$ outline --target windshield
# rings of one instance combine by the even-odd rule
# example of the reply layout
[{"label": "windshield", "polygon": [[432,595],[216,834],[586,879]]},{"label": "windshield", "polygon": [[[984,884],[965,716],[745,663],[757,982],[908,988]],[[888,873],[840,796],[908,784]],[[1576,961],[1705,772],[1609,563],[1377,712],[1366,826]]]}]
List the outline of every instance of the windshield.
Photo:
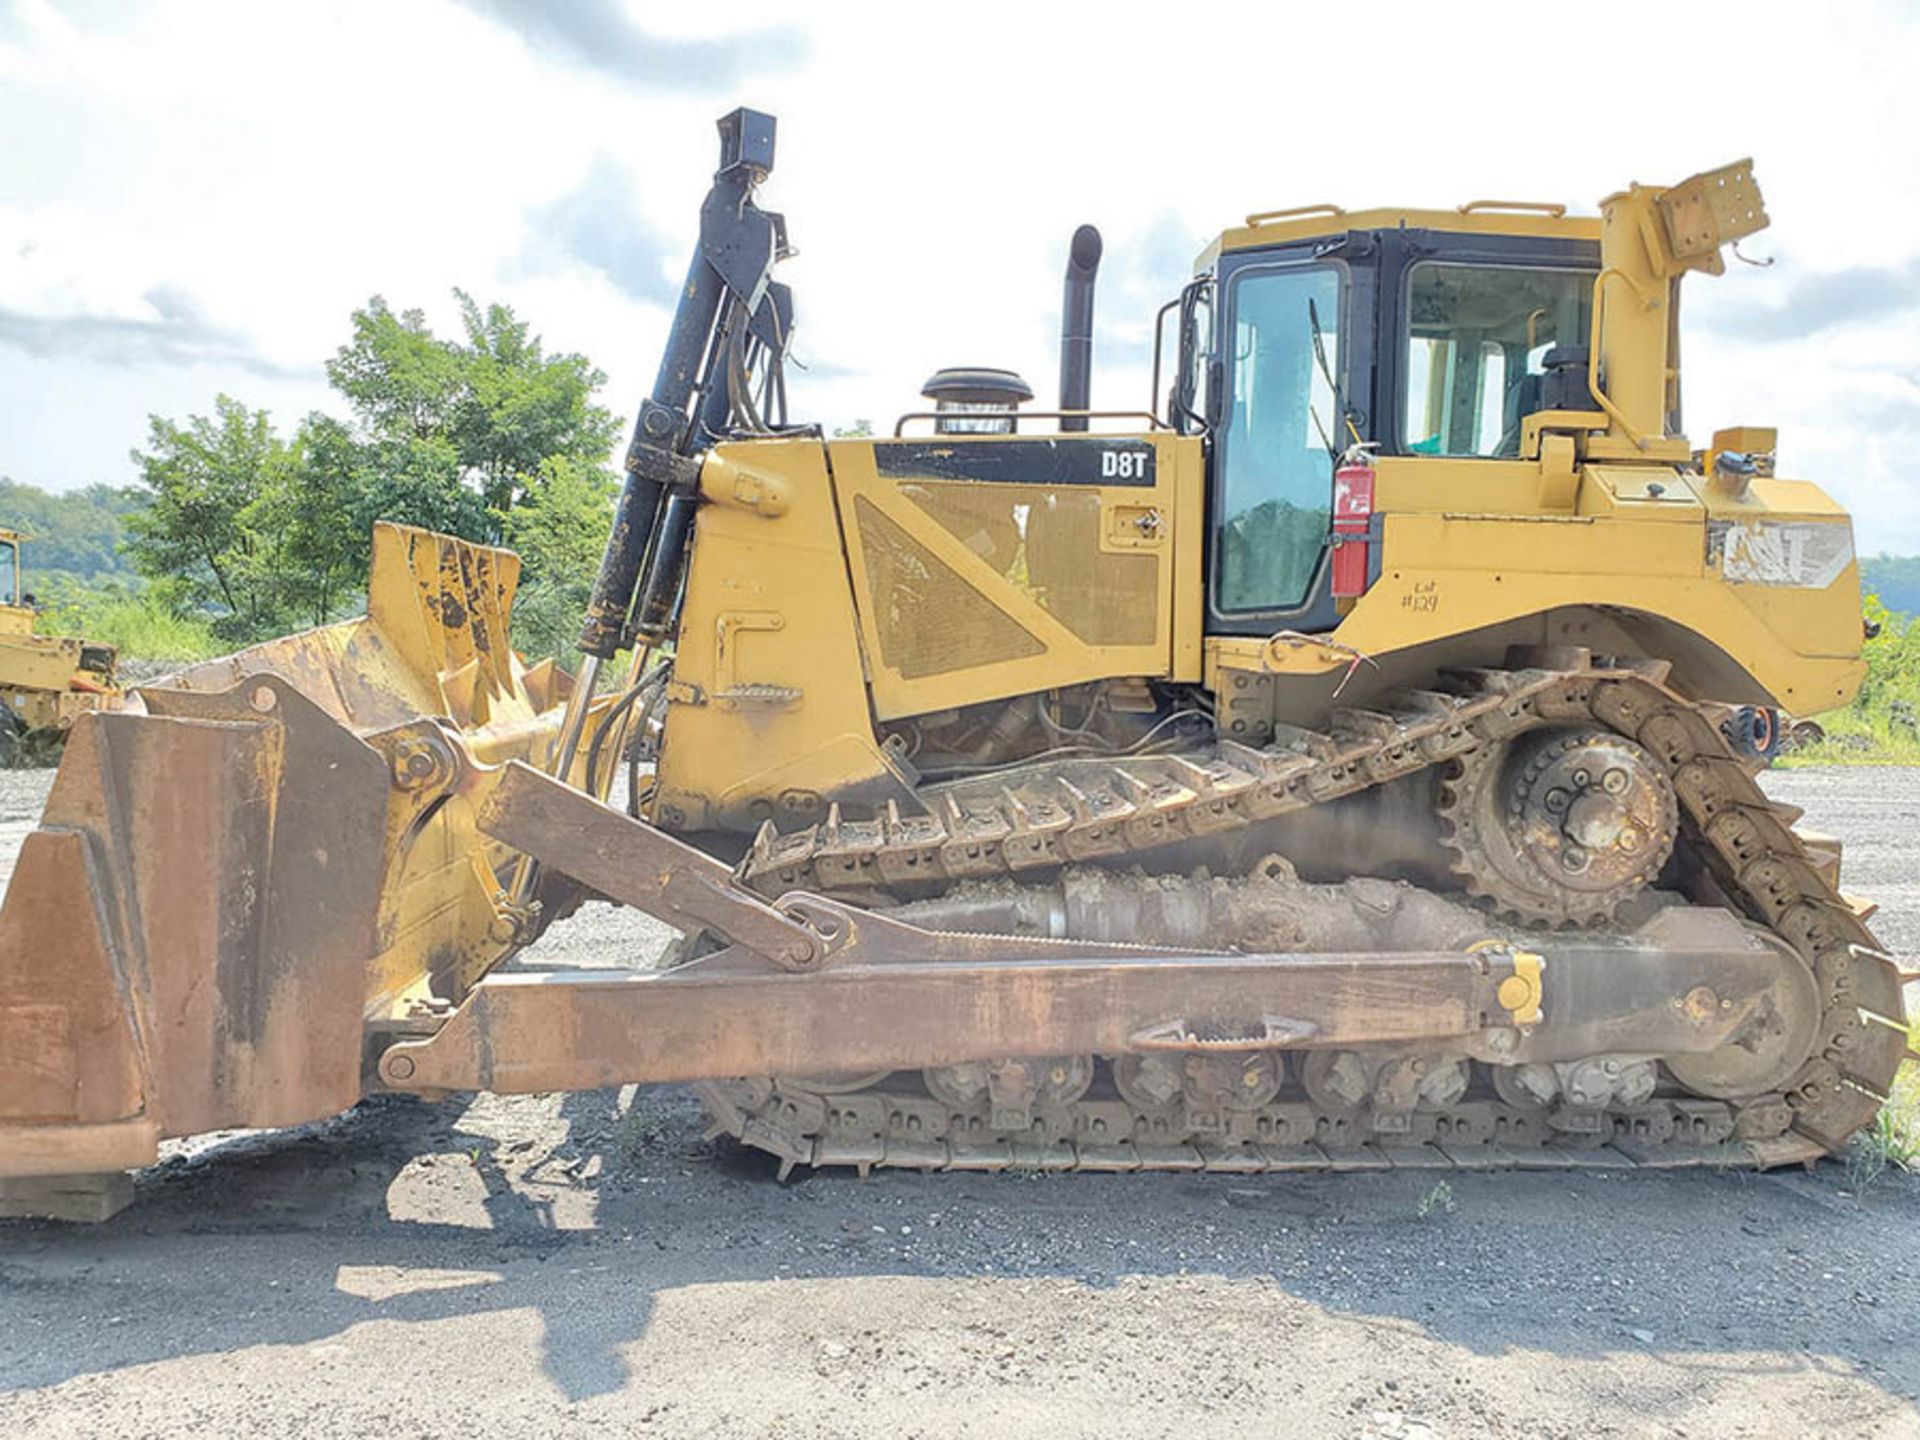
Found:
[{"label": "windshield", "polygon": [[1587,346],[1593,276],[1588,271],[1425,263],[1410,271],[1407,351],[1402,434],[1410,453],[1468,457],[1517,457],[1524,418],[1540,409],[1544,356],[1556,346]]},{"label": "windshield", "polygon": [[1341,424],[1335,378],[1339,373],[1340,273],[1332,266],[1314,265],[1244,272],[1233,283],[1226,411],[1220,426],[1220,477],[1216,529],[1216,603],[1221,611],[1291,610],[1304,604],[1329,530],[1333,450]]},{"label": "windshield", "polygon": [[0,541],[0,604],[15,606],[19,605],[18,586],[18,560],[16,543],[9,541]]}]

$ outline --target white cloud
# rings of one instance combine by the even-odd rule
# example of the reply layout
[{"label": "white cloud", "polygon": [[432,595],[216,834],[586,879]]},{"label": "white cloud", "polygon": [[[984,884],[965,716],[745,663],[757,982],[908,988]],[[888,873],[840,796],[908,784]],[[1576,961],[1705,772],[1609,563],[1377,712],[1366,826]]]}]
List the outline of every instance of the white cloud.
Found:
[{"label": "white cloud", "polygon": [[[1818,477],[1861,511],[1866,546],[1920,551],[1920,498],[1909,463],[1917,327],[1875,314],[1871,273],[1909,274],[1920,249],[1920,105],[1910,81],[1920,24],[1895,5],[1850,9],[1842,26],[1797,6],[1749,5],[1739,13],[1648,2],[1562,17],[1533,5],[1318,7],[1221,5],[1170,21],[1091,22],[1084,7],[1027,7],[1013,23],[981,12],[878,5],[737,4],[723,34],[699,10],[601,2],[567,12],[593,26],[536,34],[497,4],[147,3],[73,12],[22,0],[0,24],[0,130],[34,140],[0,152],[0,309],[45,322],[84,316],[165,326],[147,296],[191,295],[202,325],[244,349],[156,358],[138,371],[0,346],[0,472],[55,487],[123,477],[149,411],[204,410],[221,387],[291,418],[326,393],[259,370],[313,371],[346,335],[348,312],[376,292],[450,326],[452,286],[516,305],[555,350],[583,350],[611,375],[606,402],[628,412],[651,380],[668,316],[646,267],[673,275],[690,245],[715,152],[713,118],[741,102],[780,116],[780,163],[762,202],[785,212],[800,256],[782,272],[799,296],[798,350],[820,366],[793,379],[795,409],[833,424],[911,409],[925,375],[947,363],[1010,364],[1052,396],[1061,264],[1073,225],[1091,219],[1106,233],[1093,397],[1115,408],[1144,403],[1150,318],[1204,238],[1251,210],[1314,201],[1448,205],[1479,195],[1556,197],[1586,208],[1632,178],[1659,181],[1753,153],[1776,226],[1745,247],[1780,264],[1688,284],[1687,410],[1698,436],[1734,421],[1779,425],[1785,465]],[[1735,319],[1813,295],[1830,275],[1868,277],[1849,322],[1807,337]]]}]

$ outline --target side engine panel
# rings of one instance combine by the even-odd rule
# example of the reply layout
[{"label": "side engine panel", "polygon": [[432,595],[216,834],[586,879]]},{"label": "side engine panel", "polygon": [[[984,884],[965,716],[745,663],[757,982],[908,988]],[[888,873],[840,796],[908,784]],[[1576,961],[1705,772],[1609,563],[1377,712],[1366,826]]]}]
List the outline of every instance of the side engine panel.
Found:
[{"label": "side engine panel", "polygon": [[892,441],[773,440],[720,445],[705,464],[653,815],[670,829],[751,831],[769,819],[783,827],[820,820],[834,800],[868,811],[895,799],[908,814],[919,809],[911,770],[879,740],[880,723],[1108,679],[1199,679],[1202,452],[1198,441],[1159,433],[1143,436],[954,437]]},{"label": "side engine panel", "polygon": [[[1176,631],[1176,596],[1198,592],[1198,530],[1182,504],[1190,496],[1196,512],[1201,481],[1199,443],[1155,433],[1141,436],[940,437],[837,444],[831,457],[878,719],[886,720],[1107,678],[1177,678]],[[1180,618],[1197,631],[1197,615]]]}]

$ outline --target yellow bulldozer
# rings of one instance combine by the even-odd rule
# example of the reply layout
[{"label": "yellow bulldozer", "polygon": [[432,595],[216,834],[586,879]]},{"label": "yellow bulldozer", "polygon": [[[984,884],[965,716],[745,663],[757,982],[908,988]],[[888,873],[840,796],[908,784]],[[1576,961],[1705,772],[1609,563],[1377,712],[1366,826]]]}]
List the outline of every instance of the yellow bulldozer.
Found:
[{"label": "yellow bulldozer", "polygon": [[[83,715],[0,913],[0,1172],[14,1207],[51,1207],[153,1157],[163,1137],[326,1117],[375,1092],[542,1091],[692,1081],[719,1129],[794,1166],[1256,1171],[1407,1167],[1781,1165],[1829,1154],[1875,1117],[1907,1049],[1901,973],[1839,886],[1840,849],[1758,788],[1781,717],[1844,705],[1862,680],[1862,614],[1849,518],[1814,484],[1774,474],[1772,431],[1728,428],[1698,448],[1680,432],[1679,283],[1768,222],[1747,162],[1665,186],[1632,184],[1583,217],[1556,205],[1478,200],[1450,210],[1299,208],[1255,214],[1219,235],[1160,314],[1152,403],[1136,414],[1088,408],[1099,234],[1083,226],[1069,251],[1057,408],[1005,370],[942,371],[888,437],[834,439],[786,414],[786,223],[755,200],[773,165],[774,121],[745,109],[720,121],[722,155],[653,393],[641,406],[574,676],[510,649],[513,555],[412,529],[378,528],[366,617],[250,649],[143,690],[126,713]],[[557,918],[605,901],[643,908],[684,935],[666,963],[622,972],[520,970],[507,963]],[[603,667],[631,650],[625,681],[600,694]]]},{"label": "yellow bulldozer", "polygon": [[0,528],[0,766],[53,754],[79,714],[119,704],[121,692],[115,678],[116,650],[110,646],[75,638],[44,636],[36,633],[37,609],[33,596],[25,590],[21,550],[24,537],[14,530]]}]

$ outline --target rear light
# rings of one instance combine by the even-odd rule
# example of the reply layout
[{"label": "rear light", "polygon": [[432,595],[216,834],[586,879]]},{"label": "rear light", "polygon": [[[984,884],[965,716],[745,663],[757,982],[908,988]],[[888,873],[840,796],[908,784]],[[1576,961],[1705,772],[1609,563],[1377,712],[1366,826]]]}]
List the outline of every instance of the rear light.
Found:
[{"label": "rear light", "polygon": [[1369,534],[1374,508],[1375,471],[1369,456],[1360,451],[1350,451],[1336,468],[1333,479],[1332,534],[1332,594],[1340,599],[1363,595],[1369,585]]}]

